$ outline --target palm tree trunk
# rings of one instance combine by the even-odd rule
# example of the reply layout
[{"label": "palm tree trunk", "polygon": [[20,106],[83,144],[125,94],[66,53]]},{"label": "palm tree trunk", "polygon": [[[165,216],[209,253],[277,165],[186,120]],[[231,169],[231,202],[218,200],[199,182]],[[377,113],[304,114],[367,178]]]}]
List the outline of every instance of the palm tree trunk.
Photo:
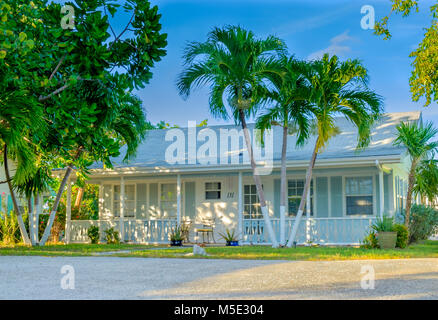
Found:
[{"label": "palm tree trunk", "polygon": [[408,229],[409,230],[410,217],[410,213],[412,204],[412,196],[413,188],[415,181],[415,174],[416,164],[414,160],[411,165],[411,168],[409,173],[408,182],[408,188],[406,206],[405,225]]},{"label": "palm tree trunk", "polygon": [[33,214],[32,205],[32,198],[31,196],[27,198],[28,212],[28,228],[29,232],[28,233],[30,240],[33,246],[32,239],[32,218]]},{"label": "palm tree trunk", "polygon": [[5,143],[4,148],[4,159],[5,175],[13,203],[14,209],[17,215],[17,219],[19,226],[20,231],[23,241],[26,245],[31,245],[31,242],[27,233],[19,207],[17,201],[12,185],[9,170],[7,154],[7,146]]},{"label": "palm tree trunk", "polygon": [[299,225],[300,221],[304,211],[304,207],[306,203],[307,195],[310,189],[310,185],[312,176],[312,172],[314,167],[317,156],[317,148],[319,137],[316,139],[315,146],[313,152],[307,171],[305,184],[298,211],[295,220],[291,234],[287,243],[287,247],[291,247],[295,240]]},{"label": "palm tree trunk", "polygon": [[249,156],[254,180],[259,198],[260,203],[261,211],[263,215],[265,225],[265,229],[267,229],[269,238],[274,248],[278,247],[278,243],[270,220],[262,187],[260,176],[256,172],[256,165],[253,154],[253,150],[247,127],[244,113],[242,109],[240,109],[239,114],[241,122],[245,140],[248,151]]},{"label": "palm tree trunk", "polygon": [[68,180],[72,172],[72,165],[68,165],[66,172],[59,188],[50,214],[48,222],[43,235],[40,242],[39,246],[44,246],[47,241],[51,231],[55,218],[58,207],[64,190]]},{"label": "palm tree trunk", "polygon": [[287,134],[288,130],[287,126],[283,126],[283,141],[281,159],[281,184],[280,191],[281,189],[280,202],[280,245],[284,245],[286,240],[285,229],[285,224],[287,196],[286,165],[287,140]]},{"label": "palm tree trunk", "polygon": [[30,221],[29,220],[30,226],[30,231],[29,231],[32,244],[33,245],[37,245],[39,240],[38,229],[39,216],[40,206],[40,197],[39,192],[34,198],[34,204]]}]

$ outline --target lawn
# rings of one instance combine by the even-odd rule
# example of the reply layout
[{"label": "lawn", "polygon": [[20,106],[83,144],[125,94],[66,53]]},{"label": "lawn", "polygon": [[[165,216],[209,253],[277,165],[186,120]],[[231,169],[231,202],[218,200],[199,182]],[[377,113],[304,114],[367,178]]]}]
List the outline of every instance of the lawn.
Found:
[{"label": "lawn", "polygon": [[207,257],[194,256],[189,253],[193,252],[191,247],[186,247],[178,248],[165,246],[135,245],[128,244],[110,245],[102,244],[98,245],[82,244],[71,244],[67,245],[61,244],[48,245],[44,247],[30,247],[19,245],[12,247],[0,246],[0,255],[27,255],[50,256],[86,256],[99,255],[124,257],[155,258],[195,258],[218,259],[234,259],[297,260],[307,261],[324,260],[396,259],[407,258],[438,258],[438,241],[425,241],[422,243],[412,245],[405,249],[393,249],[389,250],[367,249],[352,247],[308,247],[286,248],[274,249],[268,246],[213,247],[206,247]]}]

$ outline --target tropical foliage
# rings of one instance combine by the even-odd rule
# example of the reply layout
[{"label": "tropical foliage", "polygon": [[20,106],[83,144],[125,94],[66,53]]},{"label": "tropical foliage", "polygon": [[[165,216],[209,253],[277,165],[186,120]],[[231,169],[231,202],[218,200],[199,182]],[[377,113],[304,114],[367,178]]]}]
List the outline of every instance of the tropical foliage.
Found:
[{"label": "tropical foliage", "polygon": [[[418,101],[422,97],[426,98],[425,106],[429,105],[433,101],[438,101],[438,80],[436,76],[437,71],[438,47],[438,37],[436,36],[438,31],[438,4],[435,3],[430,6],[430,12],[431,18],[430,25],[425,28],[424,36],[416,49],[410,53],[410,57],[413,58],[413,70],[410,78],[410,82],[412,97],[414,101]],[[392,4],[391,13],[400,13],[405,17],[409,16],[412,12],[419,12],[418,1],[414,0],[391,0]],[[384,35],[385,40],[390,39],[392,36],[388,26],[389,14],[381,19],[375,26],[375,33],[378,35]]]},{"label": "tropical foliage", "polygon": [[[395,145],[405,147],[408,155],[409,155],[411,162],[408,179],[408,186],[406,206],[405,224],[409,229],[410,217],[410,213],[412,202],[412,198],[414,190],[416,178],[417,168],[423,160],[431,159],[435,153],[438,146],[438,142],[434,141],[430,141],[437,135],[438,131],[431,122],[423,124],[419,122],[403,122],[397,126],[398,135],[394,142]],[[420,179],[417,188],[422,186],[423,182],[421,178],[432,179],[434,178],[430,176],[424,177],[424,174],[429,175],[423,171],[423,176],[419,176]]]},{"label": "tropical foliage", "polygon": [[272,104],[272,107],[262,111],[262,114],[258,117],[256,127],[261,129],[261,138],[265,130],[271,129],[273,125],[282,127],[281,177],[280,186],[281,193],[280,200],[280,244],[284,246],[285,240],[285,222],[287,198],[286,163],[287,143],[288,135],[293,134],[297,135],[296,145],[301,146],[305,144],[310,134],[310,127],[311,105],[308,100],[310,91],[304,75],[305,70],[308,66],[305,62],[297,60],[293,57],[282,56],[279,61],[282,69],[283,77],[277,77],[272,79],[273,89],[266,92],[265,95],[266,102]]},{"label": "tropical foliage", "polygon": [[[427,239],[438,232],[438,211],[434,208],[427,206],[418,204],[414,204],[411,209],[411,213],[409,217],[410,222],[409,225],[409,243]],[[404,210],[401,214],[401,220],[405,220],[407,210]]]},{"label": "tropical foliage", "polygon": [[309,102],[312,106],[311,110],[314,120],[316,134],[312,156],[307,171],[305,184],[298,211],[287,245],[289,247],[293,245],[303,212],[310,186],[312,172],[318,153],[324,149],[331,137],[337,134],[339,130],[336,125],[335,116],[342,116],[349,120],[358,130],[357,148],[361,149],[368,145],[372,127],[383,111],[383,106],[381,97],[367,87],[368,73],[365,67],[357,60],[339,61],[338,57],[325,54],[321,59],[310,62],[310,67],[306,69],[304,75],[310,86]]},{"label": "tropical foliage", "polygon": [[[14,181],[15,188],[28,196],[43,192],[53,168],[65,168],[50,215],[46,229],[40,242],[42,246],[48,239],[64,189],[74,168],[77,177],[83,180],[87,173],[87,166],[96,161],[101,161],[107,168],[112,166],[110,158],[119,155],[122,146],[126,146],[125,160],[130,159],[143,139],[148,128],[141,101],[131,93],[134,88],[142,88],[152,77],[151,69],[165,54],[166,34],[161,33],[160,15],[156,6],[152,7],[148,1],[132,0],[126,1],[122,7],[113,1],[76,1],[70,4],[74,9],[74,30],[62,28],[60,22],[63,18],[60,4],[43,0],[28,1],[4,0],[0,6],[0,93],[1,112],[0,117],[0,138],[4,159],[8,158],[17,162],[17,173],[11,178],[4,160],[8,183]],[[115,33],[109,21],[117,13],[128,15],[129,22],[119,34]],[[23,238],[26,243],[30,243],[16,201],[12,183],[9,183]]]},{"label": "tropical foliage", "polygon": [[274,247],[278,246],[269,217],[260,177],[257,173],[251,142],[246,122],[247,118],[255,114],[260,106],[264,97],[262,93],[266,91],[266,82],[281,77],[283,72],[281,66],[276,58],[280,55],[285,53],[286,47],[283,41],[271,35],[264,39],[258,39],[252,32],[236,26],[227,26],[223,28],[214,28],[208,35],[206,42],[192,42],[187,45],[184,55],[185,68],[178,78],[177,85],[180,93],[183,97],[187,98],[192,90],[204,86],[209,86],[210,91],[209,108],[213,116],[225,119],[233,118],[242,127],[253,173],[254,180],[259,198],[261,208],[270,240]]}]

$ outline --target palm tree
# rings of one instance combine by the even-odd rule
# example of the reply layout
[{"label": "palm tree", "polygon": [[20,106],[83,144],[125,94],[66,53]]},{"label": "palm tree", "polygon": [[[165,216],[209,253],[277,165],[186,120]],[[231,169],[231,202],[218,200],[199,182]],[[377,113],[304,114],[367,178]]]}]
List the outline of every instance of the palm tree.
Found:
[{"label": "palm tree", "polygon": [[426,199],[433,204],[435,201],[438,194],[438,161],[432,157],[431,158],[423,160],[419,164],[416,169],[415,180],[415,184],[413,188],[413,194],[421,197],[421,201],[424,205]]},{"label": "palm tree", "polygon": [[[45,130],[42,124],[42,109],[35,99],[30,98],[27,91],[21,90],[13,90],[0,93],[0,139],[1,151],[3,154],[2,160],[4,167],[6,180],[12,200],[14,209],[16,213],[20,231],[24,244],[30,244],[30,240],[25,227],[13,186],[14,183],[22,183],[37,170],[34,165],[35,152],[33,139],[43,134]],[[15,176],[11,177],[8,160],[13,160],[16,164]]]},{"label": "palm tree", "polygon": [[310,101],[313,105],[312,110],[315,122],[316,139],[312,155],[307,170],[305,184],[298,211],[287,245],[289,248],[293,245],[303,212],[309,190],[312,173],[318,153],[322,151],[332,137],[338,133],[338,129],[335,124],[335,115],[343,115],[358,128],[358,141],[357,148],[362,148],[369,144],[370,138],[370,131],[374,122],[380,115],[383,109],[382,98],[367,87],[368,78],[367,71],[358,60],[348,60],[341,63],[336,55],[330,58],[327,53],[321,59],[313,61],[309,72],[305,75],[311,88]]},{"label": "palm tree", "polygon": [[281,69],[276,57],[280,54],[284,54],[286,47],[283,41],[271,35],[264,39],[257,39],[253,33],[238,26],[227,26],[223,28],[214,28],[208,35],[208,40],[202,43],[198,42],[193,42],[188,45],[185,51],[184,58],[185,68],[178,78],[177,85],[180,93],[184,98],[188,97],[192,89],[206,85],[210,86],[209,108],[213,116],[229,120],[230,115],[223,101],[226,98],[233,117],[242,127],[249,156],[254,179],[266,228],[273,247],[277,247],[278,245],[269,217],[261,181],[256,169],[256,163],[253,156],[253,150],[247,128],[246,118],[254,114],[260,105],[263,89],[269,79],[281,77]]},{"label": "palm tree", "polygon": [[438,142],[431,141],[438,132],[438,131],[430,121],[424,125],[418,122],[402,122],[397,127],[398,135],[394,142],[394,145],[399,146],[404,146],[406,149],[411,161],[411,165],[408,178],[408,188],[406,206],[405,225],[409,228],[411,206],[412,204],[412,196],[415,183],[415,176],[417,167],[421,161],[425,159],[435,152],[438,146]]},{"label": "palm tree", "polygon": [[269,129],[274,125],[282,127],[281,177],[280,188],[281,192],[280,199],[280,245],[285,245],[285,224],[287,197],[286,160],[288,134],[297,134],[296,146],[302,146],[308,138],[310,130],[309,119],[310,105],[306,98],[308,94],[308,88],[302,71],[307,67],[307,63],[298,61],[292,57],[283,56],[280,62],[284,70],[284,77],[273,80],[274,90],[268,92],[267,97],[269,102],[273,102],[274,106],[269,109],[257,119],[257,127],[263,131]]}]

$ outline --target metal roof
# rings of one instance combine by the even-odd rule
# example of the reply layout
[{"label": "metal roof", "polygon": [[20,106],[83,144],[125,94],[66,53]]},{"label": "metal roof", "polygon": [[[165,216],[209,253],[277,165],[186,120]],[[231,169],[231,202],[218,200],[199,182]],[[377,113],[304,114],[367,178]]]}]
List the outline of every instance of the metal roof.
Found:
[{"label": "metal roof", "polygon": [[[388,113],[382,116],[378,123],[374,125],[371,135],[371,141],[368,147],[360,151],[356,150],[357,142],[357,128],[345,118],[340,117],[335,119],[336,124],[340,130],[340,134],[332,138],[325,149],[318,156],[318,160],[330,160],[355,159],[374,158],[382,156],[391,156],[395,155],[402,156],[405,151],[403,147],[396,147],[392,144],[396,136],[396,126],[402,121],[421,121],[421,112]],[[147,169],[160,168],[197,168],[206,164],[202,156],[196,158],[196,163],[189,163],[188,157],[193,159],[193,152],[188,152],[189,138],[188,128],[153,130],[147,134],[146,139],[138,148],[136,157],[127,163],[122,162],[126,149],[122,148],[120,157],[112,159],[115,169],[132,168],[143,168]],[[219,125],[191,129],[196,131],[197,142],[196,151],[208,140],[199,139],[199,134],[216,134],[217,138],[216,159],[206,165],[217,168],[221,166],[221,154],[219,138],[221,131],[234,129],[241,130],[240,126],[228,125]],[[296,135],[288,135],[287,163],[298,161],[309,160],[314,147],[315,137],[310,138],[304,147],[296,148]],[[184,155],[187,160],[182,163],[169,163],[166,159],[166,151],[175,141],[166,141],[166,135],[171,138],[176,133],[182,135],[184,139]],[[280,161],[282,144],[282,128],[273,126],[273,162]],[[240,139],[239,147],[233,149],[229,142],[228,154],[240,154],[239,163],[243,163],[247,153],[243,139]],[[102,163],[96,163],[89,169],[97,169],[102,168]],[[248,124],[251,133],[253,133],[254,124]],[[228,159],[228,164],[231,164],[231,159]]]}]

